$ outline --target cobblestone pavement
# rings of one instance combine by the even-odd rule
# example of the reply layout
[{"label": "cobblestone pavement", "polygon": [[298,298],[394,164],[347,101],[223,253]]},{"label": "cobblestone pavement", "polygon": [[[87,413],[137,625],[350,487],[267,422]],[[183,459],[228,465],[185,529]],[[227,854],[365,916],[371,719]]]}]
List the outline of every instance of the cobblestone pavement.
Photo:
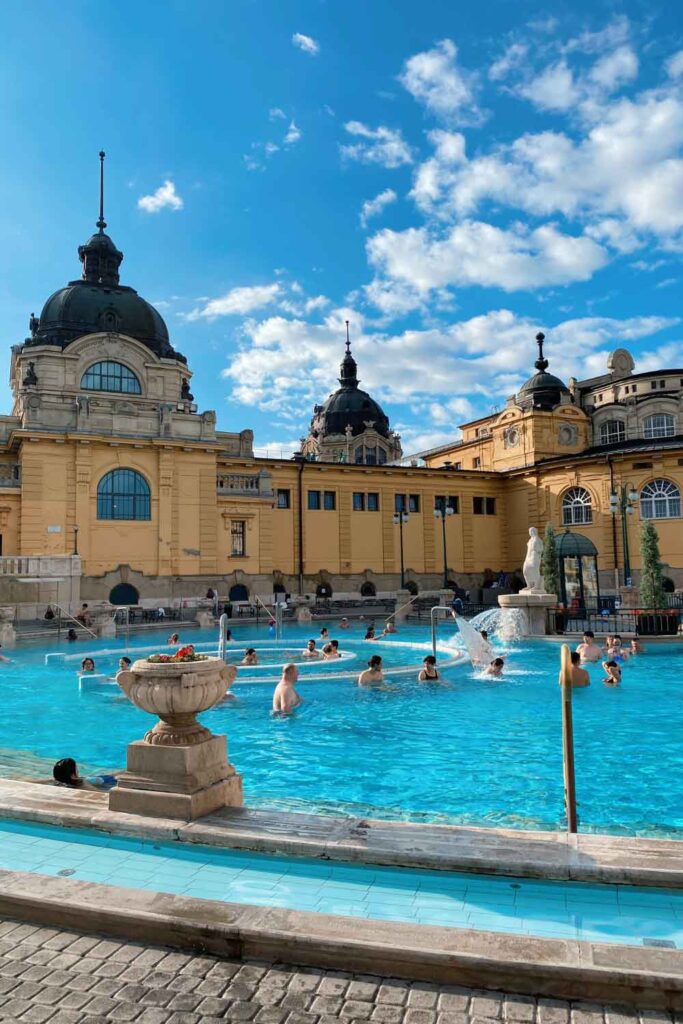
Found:
[{"label": "cobblestone pavement", "polygon": [[[103,1024],[132,1021],[136,1024],[223,1024],[227,1021],[260,1024],[433,1024],[492,1024],[504,1021],[513,1024],[652,1024],[673,1021],[669,1013],[555,1000],[423,983],[411,983],[388,978],[253,962],[234,961],[174,952],[167,949],[109,940],[0,919],[0,1021],[27,1024]],[[683,1024],[683,1016],[679,1015],[676,1024]]]}]

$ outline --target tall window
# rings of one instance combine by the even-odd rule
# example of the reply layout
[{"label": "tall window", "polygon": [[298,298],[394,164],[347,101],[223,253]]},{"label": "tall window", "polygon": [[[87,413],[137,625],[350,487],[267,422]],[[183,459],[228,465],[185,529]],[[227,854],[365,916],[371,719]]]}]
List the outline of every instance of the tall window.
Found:
[{"label": "tall window", "polygon": [[444,507],[452,509],[453,513],[459,513],[459,500],[458,496],[451,496],[437,495],[434,499],[434,506],[435,510],[443,511]]},{"label": "tall window", "polygon": [[318,490],[308,490],[308,510],[320,510],[321,506],[321,492]]},{"label": "tall window", "polygon": [[644,422],[644,438],[650,439],[674,436],[675,432],[675,419],[673,415],[667,414],[655,414],[646,418]]},{"label": "tall window", "polygon": [[109,472],[100,480],[97,490],[97,519],[102,520],[151,520],[150,488],[146,480],[136,471],[129,469],[117,469]]},{"label": "tall window", "polygon": [[562,500],[562,521],[564,526],[592,524],[592,501],[590,493],[583,487],[574,487],[567,491]]},{"label": "tall window", "polygon": [[371,512],[375,512],[379,511],[379,492],[369,492],[367,495],[367,510]]},{"label": "tall window", "polygon": [[245,521],[239,521],[233,520],[231,523],[231,555],[239,557],[246,555],[245,540]]},{"label": "tall window", "polygon": [[610,420],[601,424],[600,431],[600,444],[607,444],[614,443],[625,440],[626,435],[625,422],[621,420]]},{"label": "tall window", "polygon": [[290,509],[290,489],[277,489],[277,508],[282,509]]},{"label": "tall window", "polygon": [[105,391],[132,394],[141,394],[141,387],[138,379],[132,371],[124,365],[113,361],[103,361],[93,364],[84,374],[81,381],[81,388],[87,390]]},{"label": "tall window", "polygon": [[395,494],[395,513],[401,513],[407,511],[406,504],[406,494]]},{"label": "tall window", "polygon": [[474,496],[473,499],[473,513],[477,515],[496,515],[496,499],[493,497]]},{"label": "tall window", "polygon": [[324,493],[324,502],[323,504],[324,510],[336,510],[336,491],[329,491],[325,490]]},{"label": "tall window", "polygon": [[671,481],[659,478],[652,481],[643,487],[640,497],[641,518],[646,519],[656,519],[679,518],[681,514],[681,501],[679,488]]},{"label": "tall window", "polygon": [[409,512],[414,513],[419,513],[420,509],[420,496],[417,494],[409,494]]},{"label": "tall window", "polygon": [[365,511],[365,492],[353,492],[353,511]]}]

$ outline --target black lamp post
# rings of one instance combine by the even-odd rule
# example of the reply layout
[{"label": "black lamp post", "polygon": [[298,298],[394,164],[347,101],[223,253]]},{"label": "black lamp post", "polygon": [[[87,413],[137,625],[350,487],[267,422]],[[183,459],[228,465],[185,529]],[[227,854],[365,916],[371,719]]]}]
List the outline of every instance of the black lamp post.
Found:
[{"label": "black lamp post", "polygon": [[[621,517],[623,550],[624,554],[624,587],[632,586],[627,516],[632,515],[639,496],[632,484],[626,486],[619,485],[613,489],[610,495],[610,510],[615,519],[618,513]],[[618,582],[618,568],[617,570],[617,584]]]},{"label": "black lamp post", "polygon": [[405,589],[404,555],[403,538],[403,525],[408,521],[409,517],[408,513],[402,510],[393,515],[393,520],[394,524],[399,526],[400,542],[400,555],[401,589]]},{"label": "black lamp post", "polygon": [[78,539],[79,527],[75,525],[74,530],[74,554],[76,557],[79,553],[78,546]]},{"label": "black lamp post", "polygon": [[443,547],[443,579],[444,589],[447,589],[448,585],[447,554],[446,531],[446,519],[454,514],[453,508],[448,505],[446,499],[434,509],[434,518],[441,519],[442,525]]}]

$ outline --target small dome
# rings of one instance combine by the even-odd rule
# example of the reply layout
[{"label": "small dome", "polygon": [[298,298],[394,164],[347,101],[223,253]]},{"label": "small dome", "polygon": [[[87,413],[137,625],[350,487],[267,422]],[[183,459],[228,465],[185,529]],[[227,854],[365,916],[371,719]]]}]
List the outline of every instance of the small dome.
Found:
[{"label": "small dome", "polygon": [[317,414],[316,419],[321,425],[323,435],[336,434],[344,434],[347,426],[351,427],[353,437],[361,434],[366,429],[366,422],[372,422],[375,430],[382,436],[387,437],[390,431],[388,418],[377,402],[366,392],[358,388],[342,387],[328,397]]},{"label": "small dome", "polygon": [[530,379],[525,382],[515,398],[516,404],[523,408],[532,408],[549,411],[556,407],[560,402],[563,394],[570,394],[569,388],[558,378],[547,372],[548,363],[543,354],[543,343],[546,336],[540,332],[535,336],[539,349],[539,356],[534,365],[537,371]]}]

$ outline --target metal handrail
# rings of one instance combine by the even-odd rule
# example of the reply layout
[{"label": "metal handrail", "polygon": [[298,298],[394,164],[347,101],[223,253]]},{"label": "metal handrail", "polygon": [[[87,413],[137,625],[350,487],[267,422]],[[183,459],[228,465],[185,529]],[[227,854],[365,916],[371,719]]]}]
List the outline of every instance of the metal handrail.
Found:
[{"label": "metal handrail", "polygon": [[453,611],[449,607],[442,605],[432,606],[430,612],[432,645],[433,656],[436,658],[436,621],[438,617],[437,613],[441,612],[445,613],[445,617],[449,617],[453,616]]},{"label": "metal handrail", "polygon": [[90,634],[93,638],[97,639],[97,633],[92,630],[83,623],[65,611],[59,604],[53,603],[52,607],[57,609],[59,613],[58,626],[58,635],[60,631],[62,618],[63,618],[76,624],[76,626],[83,629]]}]

